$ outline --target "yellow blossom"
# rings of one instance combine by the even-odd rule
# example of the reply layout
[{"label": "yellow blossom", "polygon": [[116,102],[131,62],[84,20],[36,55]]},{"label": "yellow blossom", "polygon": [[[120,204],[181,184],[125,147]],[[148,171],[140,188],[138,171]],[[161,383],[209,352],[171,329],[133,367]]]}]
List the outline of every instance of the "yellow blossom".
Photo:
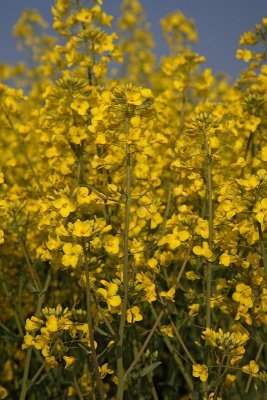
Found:
[{"label": "yellow blossom", "polygon": [[235,291],[232,296],[233,300],[242,304],[243,305],[249,307],[247,308],[252,308],[253,306],[253,300],[254,298],[251,287],[242,283],[238,283],[236,286]]},{"label": "yellow blossom", "polygon": [[73,365],[76,359],[74,356],[65,356],[67,355],[63,356],[63,358],[65,362],[65,368],[67,369]]},{"label": "yellow blossom", "polygon": [[189,313],[187,313],[191,316],[195,316],[198,312],[200,307],[200,304],[196,303],[193,304],[188,306],[189,310]]},{"label": "yellow blossom", "polygon": [[200,246],[194,246],[193,249],[194,254],[205,257],[206,258],[210,261],[213,259],[213,254],[209,247],[208,243],[207,242],[203,242],[202,247]]},{"label": "yellow blossom", "polygon": [[164,291],[160,292],[160,296],[166,299],[167,303],[168,301],[170,302],[174,302],[175,288],[176,287],[173,287],[171,288],[167,291],[168,292]]},{"label": "yellow blossom", "polygon": [[132,323],[134,322],[143,320],[143,317],[138,306],[134,306],[127,310],[127,321],[128,323]]},{"label": "yellow blossom", "polygon": [[185,274],[185,275],[188,280],[192,280],[192,281],[201,279],[200,275],[192,270],[188,271]]},{"label": "yellow blossom", "polygon": [[75,99],[71,104],[71,108],[76,111],[77,111],[78,114],[83,116],[86,115],[87,111],[89,107],[89,103],[87,101],[83,101],[79,99]]},{"label": "yellow blossom", "polygon": [[66,243],[65,243],[63,247],[63,250],[64,254],[62,258],[62,264],[67,267],[70,266],[74,268],[76,267],[80,256],[83,252],[82,246],[78,244]]},{"label": "yellow blossom", "polygon": [[108,308],[110,311],[112,307],[116,307],[120,306],[121,302],[121,299],[119,295],[117,295],[118,290],[119,288],[117,284],[112,282],[108,283],[107,281],[103,280],[101,280],[101,284],[105,286],[106,288],[107,289],[101,288],[97,289],[97,292],[106,300],[108,307]]},{"label": "yellow blossom", "polygon": [[67,196],[63,195],[58,199],[53,201],[53,204],[55,208],[59,209],[59,211],[62,217],[68,217],[70,213],[76,210],[76,207],[74,203],[69,200]]},{"label": "yellow blossom", "polygon": [[208,367],[204,364],[193,364],[193,376],[199,378],[202,382],[206,382],[208,378]]},{"label": "yellow blossom", "polygon": [[[88,220],[82,221],[79,219],[75,221],[73,225],[72,234],[77,237],[89,237],[92,235],[93,231],[93,227],[94,221],[92,220]],[[71,226],[70,223],[69,226]]]},{"label": "yellow blossom", "polygon": [[108,363],[103,364],[100,368],[99,366],[99,368],[101,379],[104,379],[105,378],[107,374],[113,374],[114,370],[110,368],[109,369]]},{"label": "yellow blossom", "polygon": [[169,337],[173,338],[174,337],[173,333],[173,329],[171,324],[167,325],[165,325],[161,326],[160,331],[165,334]]},{"label": "yellow blossom", "polygon": [[248,374],[253,375],[257,374],[259,371],[259,366],[256,361],[252,360],[251,360],[248,365],[246,365],[242,367],[242,371]]},{"label": "yellow blossom", "polygon": [[119,252],[119,246],[120,242],[119,237],[116,237],[111,235],[107,235],[104,239],[104,248],[108,253],[113,254],[118,254]]}]

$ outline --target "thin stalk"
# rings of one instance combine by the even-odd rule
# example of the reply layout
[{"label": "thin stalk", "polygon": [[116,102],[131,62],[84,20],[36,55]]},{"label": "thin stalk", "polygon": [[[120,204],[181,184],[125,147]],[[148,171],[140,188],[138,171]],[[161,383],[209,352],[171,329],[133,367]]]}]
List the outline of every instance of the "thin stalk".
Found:
[{"label": "thin stalk", "polygon": [[16,307],[13,303],[12,298],[12,294],[9,290],[4,280],[3,282],[3,288],[8,299],[10,303],[11,304],[14,311],[14,316],[18,329],[20,336],[23,336],[24,332],[21,319],[19,317]]},{"label": "thin stalk", "polygon": [[102,318],[106,325],[109,331],[112,336],[115,336],[116,334],[114,330],[109,322],[102,309],[94,292],[92,292],[92,295],[95,303],[100,313]]},{"label": "thin stalk", "polygon": [[[182,361],[171,342],[167,335],[163,335],[163,340],[175,362],[177,365],[187,384],[189,389],[193,392],[194,386],[192,376],[188,372],[184,366]],[[156,319],[157,314],[153,306],[153,304],[151,308],[154,316]]]},{"label": "thin stalk", "polygon": [[91,312],[91,292],[89,270],[89,263],[87,251],[84,245],[85,261],[85,265],[86,287],[86,309],[87,321],[89,336],[90,345],[91,349],[91,353],[97,385],[98,390],[100,398],[100,400],[104,400],[105,396],[104,397],[104,392],[103,383],[101,379],[98,361],[97,358],[96,350],[94,342],[94,337],[93,324]]},{"label": "thin stalk", "polygon": [[185,344],[174,323],[168,311],[166,309],[166,312],[168,316],[170,322],[172,326],[174,332],[180,344],[188,358],[192,364],[196,364],[196,362]]},{"label": "thin stalk", "polygon": [[163,309],[158,316],[155,322],[146,339],[142,346],[137,355],[129,367],[126,371],[124,375],[124,381],[126,378],[131,372],[134,369],[141,357],[150,341],[163,316],[165,311]]},{"label": "thin stalk", "polygon": [[222,374],[222,370],[224,366],[225,358],[226,360],[226,355],[223,355],[220,365],[217,375],[215,386],[214,395],[213,399],[216,400],[217,400],[219,394],[221,383],[222,378],[225,373],[225,370]]},{"label": "thin stalk", "polygon": [[266,250],[265,248],[263,235],[260,222],[257,221],[257,226],[259,235],[260,249],[263,262],[264,269],[265,275],[265,281],[267,285],[267,257]]},{"label": "thin stalk", "polygon": [[16,225],[18,231],[19,241],[22,247],[23,252],[26,263],[33,282],[34,289],[36,292],[40,292],[41,290],[41,285],[39,277],[37,272],[34,268],[31,262],[27,247],[19,231],[19,226],[18,226],[15,214],[14,213],[14,217]]},{"label": "thin stalk", "polygon": [[[137,364],[142,355],[150,341],[162,318],[165,312],[165,306],[161,311],[159,315],[158,315],[154,324],[146,339],[138,353],[133,361],[127,370],[124,375],[124,381],[126,378],[135,367]],[[176,280],[176,286],[178,285],[186,266],[189,259],[191,250],[191,246],[190,246],[187,254],[184,261],[179,274]],[[156,312],[154,315],[156,316]]]},{"label": "thin stalk", "polygon": [[128,143],[129,123],[128,117],[126,117],[125,125],[126,141],[126,173],[125,202],[125,209],[124,232],[124,238],[123,261],[123,290],[122,311],[120,319],[119,330],[119,339],[117,349],[117,361],[118,379],[117,400],[123,400],[124,385],[124,381],[125,377],[124,373],[123,356],[123,351],[124,333],[127,313],[128,299],[128,281],[129,259],[129,235],[130,217],[131,195],[131,159],[130,144]]},{"label": "thin stalk", "polygon": [[[22,387],[20,396],[20,400],[25,400],[29,388],[28,385],[28,379],[31,360],[32,352],[33,348],[29,348],[27,351],[24,369],[22,383]],[[50,271],[49,271],[44,285],[42,290],[38,295],[38,299],[36,309],[36,315],[39,315],[43,304],[45,295],[48,289],[51,279],[51,275]]]},{"label": "thin stalk", "polygon": [[[264,343],[261,343],[259,348],[255,357],[255,360],[257,363],[261,355],[262,351],[264,347]],[[245,390],[246,395],[249,391],[252,380],[252,375],[250,375],[247,382],[245,389]]]},{"label": "thin stalk", "polygon": [[79,385],[77,381],[76,376],[74,376],[73,380],[75,388],[77,392],[79,399],[80,400],[84,400],[84,398],[80,389]]},{"label": "thin stalk", "polygon": [[[208,242],[210,250],[213,251],[213,212],[212,189],[212,159],[209,146],[206,129],[203,129],[204,142],[206,157],[207,179],[207,195],[208,211],[208,215],[209,237]],[[212,272],[212,265],[208,262],[206,266],[206,328],[210,328],[211,324],[211,294]]]}]

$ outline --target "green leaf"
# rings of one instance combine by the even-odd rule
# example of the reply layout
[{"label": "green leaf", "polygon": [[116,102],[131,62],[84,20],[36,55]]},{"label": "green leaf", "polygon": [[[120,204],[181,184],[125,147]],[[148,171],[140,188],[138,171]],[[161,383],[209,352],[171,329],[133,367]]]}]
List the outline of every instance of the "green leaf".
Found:
[{"label": "green leaf", "polygon": [[153,371],[161,364],[163,363],[161,362],[157,361],[159,362],[155,362],[146,367],[141,371],[140,376],[143,377]]}]

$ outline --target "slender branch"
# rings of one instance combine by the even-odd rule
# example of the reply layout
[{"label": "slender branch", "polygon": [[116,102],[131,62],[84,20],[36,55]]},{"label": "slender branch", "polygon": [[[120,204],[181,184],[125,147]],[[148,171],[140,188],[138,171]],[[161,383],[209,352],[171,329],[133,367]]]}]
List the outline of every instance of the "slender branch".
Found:
[{"label": "slender branch", "polygon": [[[146,348],[154,333],[160,323],[161,320],[165,312],[165,306],[161,311],[156,320],[152,328],[143,345],[135,358],[127,370],[124,375],[124,380],[134,368],[135,367]],[[190,246],[182,266],[176,280],[176,286],[178,285],[186,266],[190,256],[191,250],[191,246]]]},{"label": "slender branch", "polygon": [[42,291],[41,290],[41,285],[38,273],[37,272],[34,268],[31,262],[28,250],[24,240],[20,232],[15,211],[14,212],[14,221],[17,229],[19,240],[20,243],[23,251],[24,257],[26,261],[27,266],[33,282],[34,290],[38,292]]},{"label": "slender branch", "polygon": [[94,369],[99,395],[101,400],[104,400],[105,396],[104,397],[104,392],[103,383],[101,379],[99,366],[97,358],[96,350],[94,342],[94,337],[93,324],[91,312],[91,297],[90,299],[91,293],[90,281],[89,270],[89,263],[87,251],[84,244],[85,264],[86,287],[86,309],[88,329],[90,345],[91,349],[91,353]]},{"label": "slender branch", "polygon": [[[212,252],[213,249],[213,212],[212,189],[212,158],[210,152],[210,147],[208,141],[206,129],[204,127],[203,131],[205,151],[206,155],[207,177],[207,191],[208,213],[209,239],[208,240],[209,247]],[[212,271],[212,265],[208,262],[206,265],[206,328],[210,328],[211,322],[211,304],[210,306],[211,298],[211,293]]]},{"label": "slender branch", "polygon": [[219,393],[221,384],[220,386],[220,384],[224,374],[225,374],[225,370],[222,375],[222,370],[224,366],[225,358],[226,360],[226,355],[224,354],[221,361],[219,369],[217,375],[215,386],[214,395],[213,399],[216,400],[217,400]]},{"label": "slender branch", "polygon": [[267,256],[265,247],[264,242],[263,234],[260,222],[257,221],[257,226],[259,235],[260,249],[263,262],[264,269],[265,275],[265,281],[267,285]]},{"label": "slender branch", "polygon": [[[168,336],[164,334],[163,335],[163,339],[170,353],[178,367],[184,377],[189,389],[193,392],[194,386],[192,377],[190,373],[185,368],[181,359],[177,353]],[[156,319],[157,314],[154,307],[153,308],[153,304],[151,308],[154,316]]]},{"label": "slender branch", "polygon": [[[20,400],[25,400],[29,388],[28,385],[28,379],[31,360],[32,352],[33,348],[29,348],[27,351],[25,363],[24,368],[22,383],[22,387],[20,396]],[[38,295],[38,299],[35,313],[37,314],[35,315],[39,315],[44,301],[45,295],[48,289],[51,279],[51,272],[49,271],[44,285],[42,290]]]},{"label": "slender branch", "polygon": [[74,376],[73,380],[75,388],[77,392],[79,399],[80,400],[84,400],[84,396],[82,394],[78,383],[77,380],[76,376]]},{"label": "slender branch", "polygon": [[124,237],[123,264],[123,291],[124,291],[122,303],[122,311],[120,319],[119,330],[119,339],[117,349],[117,359],[118,379],[117,400],[123,400],[124,384],[124,377],[123,354],[123,349],[124,333],[127,313],[128,299],[128,280],[129,258],[129,235],[130,217],[131,195],[131,160],[130,145],[128,142],[129,124],[128,115],[125,122],[126,144],[126,170],[125,205]]},{"label": "slender branch", "polygon": [[192,364],[196,364],[196,362],[185,344],[174,323],[169,313],[166,308],[166,310],[165,311],[168,316],[169,319],[172,326],[174,332],[181,346]]},{"label": "slender branch", "polygon": [[[262,351],[264,347],[264,343],[261,343],[259,348],[255,357],[255,360],[257,363],[261,355]],[[253,376],[251,375],[250,375],[247,382],[245,389],[245,390],[246,395],[249,391]]]},{"label": "slender branch", "polygon": [[131,372],[134,369],[142,355],[151,339],[163,316],[165,311],[162,309],[155,322],[146,339],[142,346],[137,355],[129,367],[126,371],[124,375],[124,381],[126,378]]},{"label": "slender branch", "polygon": [[95,303],[100,313],[102,318],[106,325],[109,331],[112,336],[115,336],[116,334],[114,330],[109,322],[102,309],[100,305],[99,304],[97,297],[93,291],[92,290],[92,295]]}]

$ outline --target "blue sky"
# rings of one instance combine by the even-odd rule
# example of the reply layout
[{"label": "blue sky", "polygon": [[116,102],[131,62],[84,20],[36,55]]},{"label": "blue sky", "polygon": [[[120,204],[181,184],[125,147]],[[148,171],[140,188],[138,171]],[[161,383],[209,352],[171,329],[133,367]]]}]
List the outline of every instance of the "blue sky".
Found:
[{"label": "blue sky", "polygon": [[[170,12],[179,9],[188,17],[195,19],[196,25],[199,35],[199,41],[194,49],[207,58],[206,67],[211,67],[214,73],[220,72],[224,72],[235,78],[239,75],[240,71],[244,68],[244,63],[235,59],[235,55],[240,35],[245,31],[253,28],[256,23],[260,23],[262,18],[267,16],[267,0],[141,0],[142,5],[146,8],[148,19],[151,21],[156,42],[158,43],[157,52],[159,56],[164,54],[165,48],[161,35],[159,20],[164,16]],[[54,2],[53,0],[2,0],[0,18],[0,62],[8,62],[13,63],[19,60],[21,56],[16,50],[16,45],[11,33],[12,27],[22,12],[24,8],[34,8],[38,9],[45,19],[51,23],[52,19],[50,9]],[[116,18],[119,14],[120,0],[104,0],[104,10],[112,15]]]}]

